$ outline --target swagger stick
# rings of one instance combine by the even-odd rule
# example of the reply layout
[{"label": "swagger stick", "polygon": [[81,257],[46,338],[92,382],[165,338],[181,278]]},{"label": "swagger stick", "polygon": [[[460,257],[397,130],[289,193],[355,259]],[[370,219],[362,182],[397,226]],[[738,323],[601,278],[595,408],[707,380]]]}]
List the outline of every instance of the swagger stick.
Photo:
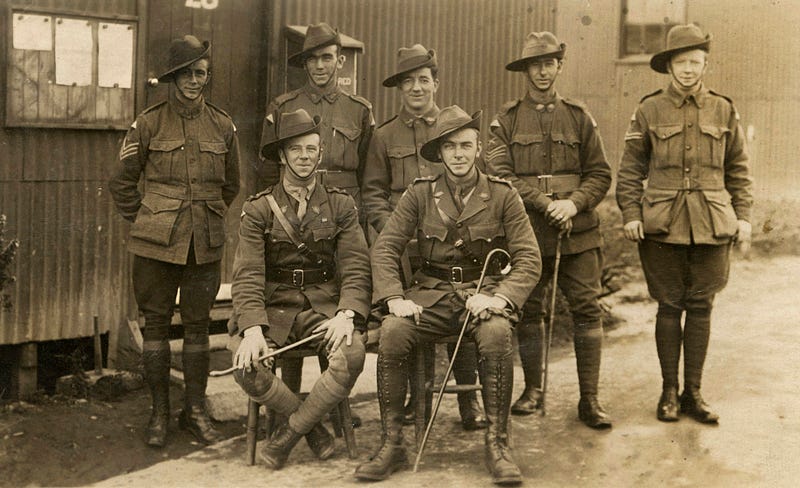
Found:
[{"label": "swagger stick", "polygon": [[[264,363],[268,359],[275,356],[321,337],[325,335],[327,329],[323,329],[303,339],[268,353],[258,358],[256,361]],[[233,373],[237,369],[235,366],[224,370],[216,370],[209,372],[209,376],[214,377],[222,376]]]},{"label": "swagger stick", "polygon": [[[467,326],[471,318],[471,312],[467,310],[466,316],[461,328],[444,378],[443,379],[424,434],[420,444],[413,468],[413,472],[417,472],[419,463],[425,448],[426,443],[437,415],[447,382],[448,382],[454,366],[454,362],[457,355]],[[481,290],[488,266],[495,253],[502,253],[508,258],[509,264],[500,273],[507,274],[510,270],[510,266],[511,256],[504,249],[496,248],[489,252],[486,257],[484,263],[475,291],[476,294]],[[423,394],[423,392],[418,392],[418,394]]]},{"label": "swagger stick", "polygon": [[549,357],[551,346],[555,315],[556,299],[558,289],[557,284],[561,255],[562,233],[558,233],[552,285],[552,292],[549,307],[549,315],[547,337],[542,375],[543,375],[542,384],[541,411],[541,416],[546,416],[546,397],[548,381],[549,365]]}]

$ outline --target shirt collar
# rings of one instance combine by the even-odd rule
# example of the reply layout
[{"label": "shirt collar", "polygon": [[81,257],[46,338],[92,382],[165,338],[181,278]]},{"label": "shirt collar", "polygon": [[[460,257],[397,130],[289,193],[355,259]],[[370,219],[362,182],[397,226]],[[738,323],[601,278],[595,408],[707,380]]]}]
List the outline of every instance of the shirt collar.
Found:
[{"label": "shirt collar", "polygon": [[[300,192],[303,186],[294,184],[290,182],[284,176],[282,183],[283,187],[287,194],[299,202],[300,200]],[[316,177],[311,178],[309,184],[305,187],[308,191],[306,198],[307,201],[310,200],[316,186]]]},{"label": "shirt collar", "polygon": [[409,127],[411,127],[416,119],[422,119],[427,125],[432,126],[437,120],[440,110],[438,106],[434,103],[432,107],[428,111],[421,115],[416,115],[409,112],[405,106],[401,107],[399,117],[402,122]]},{"label": "shirt collar", "polygon": [[698,108],[702,108],[705,100],[708,95],[709,91],[704,84],[701,84],[700,89],[693,93],[687,95],[679,91],[671,81],[666,91],[669,98],[677,108],[682,107],[685,103],[694,101]]},{"label": "shirt collar", "polygon": [[307,82],[304,86],[304,91],[313,103],[317,104],[324,98],[330,103],[334,103],[341,92],[335,83],[331,83],[326,86],[321,88],[310,82]]},{"label": "shirt collar", "polygon": [[192,101],[184,101],[178,98],[177,93],[177,87],[172,86],[170,90],[168,101],[171,108],[181,117],[191,119],[198,117],[202,113],[205,106],[204,98],[202,94],[196,99]]}]

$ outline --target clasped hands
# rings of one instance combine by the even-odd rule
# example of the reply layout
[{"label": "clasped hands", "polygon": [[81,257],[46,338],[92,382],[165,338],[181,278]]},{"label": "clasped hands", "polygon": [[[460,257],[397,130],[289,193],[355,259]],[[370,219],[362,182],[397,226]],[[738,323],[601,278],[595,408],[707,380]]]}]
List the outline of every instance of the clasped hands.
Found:
[{"label": "clasped hands", "polygon": [[[507,303],[505,299],[497,296],[491,296],[480,293],[477,293],[466,299],[465,306],[472,315],[483,320],[488,319],[491,314],[491,309],[502,310],[506,307]],[[417,304],[412,300],[397,297],[387,301],[387,305],[390,313],[398,317],[414,317],[415,324],[419,325],[420,317],[423,307]]]},{"label": "clasped hands", "polygon": [[566,199],[554,200],[548,205],[545,211],[545,215],[550,225],[557,227],[561,230],[561,233],[569,237],[573,224],[572,219],[578,212],[576,205],[572,200]]}]

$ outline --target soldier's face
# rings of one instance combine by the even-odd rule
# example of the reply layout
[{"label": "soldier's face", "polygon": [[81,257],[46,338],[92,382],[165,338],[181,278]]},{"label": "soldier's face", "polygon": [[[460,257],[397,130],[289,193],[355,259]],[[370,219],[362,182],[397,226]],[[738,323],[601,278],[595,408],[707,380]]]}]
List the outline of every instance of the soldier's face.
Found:
[{"label": "soldier's face", "polygon": [[301,136],[288,140],[281,150],[281,156],[282,162],[288,166],[294,174],[301,178],[305,178],[311,175],[315,170],[320,160],[321,151],[320,144],[320,138],[318,134],[313,133]]},{"label": "soldier's face", "polygon": [[676,54],[672,57],[668,66],[668,70],[679,88],[690,89],[696,86],[702,79],[707,67],[707,63],[706,52],[700,49],[697,49]]},{"label": "soldier's face", "polygon": [[434,96],[438,89],[439,83],[438,79],[434,79],[430,67],[423,67],[408,73],[401,79],[398,85],[402,95],[402,102],[408,111],[415,114],[422,114],[428,111],[434,104]]},{"label": "soldier's face", "polygon": [[446,137],[440,146],[440,156],[449,171],[456,176],[465,176],[470,172],[474,165],[476,159],[480,153],[481,147],[478,137],[478,131],[471,128],[466,128],[454,132]]},{"label": "soldier's face", "polygon": [[311,54],[305,61],[305,67],[309,80],[315,85],[319,87],[327,86],[335,77],[338,70],[342,68],[345,58],[344,56],[339,54],[339,49],[335,44],[314,50]]},{"label": "soldier's face", "polygon": [[541,91],[546,91],[550,89],[554,83],[557,77],[562,72],[562,62],[555,58],[540,58],[529,62],[527,68],[527,74],[530,81],[535,88]]},{"label": "soldier's face", "polygon": [[189,100],[195,100],[201,95],[204,88],[210,79],[209,64],[208,59],[200,59],[189,66],[178,71],[174,76],[175,83],[177,87],[179,94]]}]

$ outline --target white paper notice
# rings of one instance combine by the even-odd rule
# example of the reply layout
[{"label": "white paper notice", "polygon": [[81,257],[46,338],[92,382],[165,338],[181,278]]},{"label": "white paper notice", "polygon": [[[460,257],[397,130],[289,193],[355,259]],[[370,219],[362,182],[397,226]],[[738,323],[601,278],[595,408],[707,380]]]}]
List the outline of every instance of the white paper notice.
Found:
[{"label": "white paper notice", "polygon": [[52,19],[48,16],[13,13],[13,49],[29,50],[52,51]]},{"label": "white paper notice", "polygon": [[60,85],[67,85],[86,86],[92,84],[92,49],[93,45],[91,25],[85,20],[81,20],[58,18],[56,22],[55,47],[56,83]]},{"label": "white paper notice", "polygon": [[133,30],[129,24],[117,24],[100,22],[98,30],[98,83],[100,87],[108,87],[131,88],[133,72]]}]

